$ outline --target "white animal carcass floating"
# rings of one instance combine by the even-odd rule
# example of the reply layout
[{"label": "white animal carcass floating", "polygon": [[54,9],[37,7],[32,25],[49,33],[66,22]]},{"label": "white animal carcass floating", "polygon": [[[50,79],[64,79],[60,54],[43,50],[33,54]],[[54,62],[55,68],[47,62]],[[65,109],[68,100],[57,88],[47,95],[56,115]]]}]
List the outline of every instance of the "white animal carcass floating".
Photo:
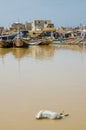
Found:
[{"label": "white animal carcass floating", "polygon": [[36,116],[36,119],[46,119],[44,118],[51,119],[60,119],[64,118],[64,117],[69,115],[70,114],[66,114],[54,112],[46,110],[42,110],[38,112]]}]

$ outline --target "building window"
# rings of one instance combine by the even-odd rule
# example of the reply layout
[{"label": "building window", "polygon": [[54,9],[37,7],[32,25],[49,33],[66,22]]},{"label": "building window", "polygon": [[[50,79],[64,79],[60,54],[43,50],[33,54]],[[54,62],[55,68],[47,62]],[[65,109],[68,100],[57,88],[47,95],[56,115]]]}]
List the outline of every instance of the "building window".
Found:
[{"label": "building window", "polygon": [[47,21],[45,21],[45,24],[47,24]]}]

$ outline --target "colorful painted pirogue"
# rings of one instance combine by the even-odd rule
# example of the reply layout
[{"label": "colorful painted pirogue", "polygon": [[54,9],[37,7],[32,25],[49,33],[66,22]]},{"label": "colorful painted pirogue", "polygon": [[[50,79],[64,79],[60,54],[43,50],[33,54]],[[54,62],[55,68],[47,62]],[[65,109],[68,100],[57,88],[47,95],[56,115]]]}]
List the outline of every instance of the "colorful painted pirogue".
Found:
[{"label": "colorful painted pirogue", "polygon": [[27,47],[30,45],[28,44],[24,41],[22,37],[18,36],[14,38],[13,41],[13,47],[19,47],[17,48]]},{"label": "colorful painted pirogue", "polygon": [[0,48],[6,48],[13,47],[13,44],[12,39],[8,39],[8,36],[3,36],[1,37],[0,38]]}]

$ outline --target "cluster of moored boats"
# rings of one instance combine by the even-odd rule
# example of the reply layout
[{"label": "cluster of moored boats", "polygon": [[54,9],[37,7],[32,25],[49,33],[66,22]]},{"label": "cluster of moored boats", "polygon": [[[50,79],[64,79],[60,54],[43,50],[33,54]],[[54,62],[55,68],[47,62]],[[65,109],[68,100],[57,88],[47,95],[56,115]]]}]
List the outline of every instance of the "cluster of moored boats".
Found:
[{"label": "cluster of moored boats", "polygon": [[42,38],[40,39],[36,38],[32,38],[23,36],[22,37],[20,33],[15,33],[8,35],[4,35],[0,36],[0,48],[16,47],[28,47],[30,45],[47,45],[51,43],[52,43],[52,38]]},{"label": "cluster of moored boats", "polygon": [[16,47],[28,47],[30,45],[43,45],[56,44],[71,45],[71,44],[73,45],[84,44],[82,43],[86,44],[86,32],[82,31],[84,32],[80,34],[82,35],[77,36],[79,35],[76,35],[72,37],[71,38],[71,34],[70,36],[71,32],[68,33],[64,36],[60,36],[56,37],[53,35],[47,36],[45,37],[44,35],[40,35],[40,36],[34,38],[33,36],[33,38],[29,36],[25,35],[28,33],[25,31],[21,32],[17,32],[10,34],[4,34],[0,36],[0,48]]}]

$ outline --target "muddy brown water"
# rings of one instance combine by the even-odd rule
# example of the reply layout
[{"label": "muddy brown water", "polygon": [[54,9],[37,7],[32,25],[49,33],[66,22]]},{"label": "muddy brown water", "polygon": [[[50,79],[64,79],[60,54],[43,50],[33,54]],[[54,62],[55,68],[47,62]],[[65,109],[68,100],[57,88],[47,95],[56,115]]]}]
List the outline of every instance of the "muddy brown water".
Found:
[{"label": "muddy brown water", "polygon": [[[73,46],[61,46],[54,45],[50,46],[33,46],[26,49],[18,48],[14,48],[6,49],[0,48],[0,130],[35,130],[33,129],[42,130],[57,130],[55,129],[62,130],[85,130],[86,128],[86,49],[85,47]],[[69,113],[69,117],[67,117],[61,120],[36,120],[35,118],[35,114],[41,110],[51,110],[51,111]]]}]

